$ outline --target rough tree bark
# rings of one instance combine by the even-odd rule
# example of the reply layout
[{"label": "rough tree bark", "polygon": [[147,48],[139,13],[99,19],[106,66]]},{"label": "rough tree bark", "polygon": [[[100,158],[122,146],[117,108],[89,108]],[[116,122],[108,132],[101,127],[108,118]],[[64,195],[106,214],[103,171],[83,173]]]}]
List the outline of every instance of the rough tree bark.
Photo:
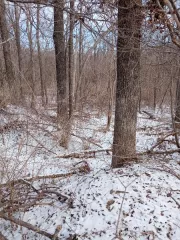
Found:
[{"label": "rough tree bark", "polygon": [[141,28],[142,16],[140,7],[142,3],[141,0],[118,0],[118,30],[117,53],[117,76],[116,97],[115,120],[114,135],[113,148],[112,167],[120,167],[126,162],[135,158],[136,158],[136,125],[137,119],[138,97],[138,89],[140,74],[140,48]]},{"label": "rough tree bark", "polygon": [[16,3],[14,3],[15,17],[15,22],[14,27],[16,42],[17,51],[18,59],[18,75],[20,83],[20,97],[22,101],[23,99],[23,95],[22,78],[22,59],[21,48],[20,31],[19,21],[20,19],[20,12],[18,11],[18,7]]},{"label": "rough tree bark", "polygon": [[7,26],[7,21],[5,15],[5,10],[6,12],[4,0],[0,0],[0,31],[1,37],[3,44],[2,43],[3,48],[4,62],[5,62],[6,78],[9,88],[11,99],[17,98],[16,90],[15,85],[15,77],[13,69],[13,66],[11,58],[10,45],[9,38],[9,34]]},{"label": "rough tree bark", "polygon": [[43,73],[43,67],[41,51],[40,42],[40,6],[41,5],[37,4],[37,21],[36,38],[37,44],[38,56],[39,66],[40,76],[41,90],[42,106],[45,106],[48,102],[46,87],[45,85]]},{"label": "rough tree bark", "polygon": [[[175,115],[175,121],[179,123],[180,123],[180,79],[177,80],[176,95],[176,100]],[[180,73],[180,70],[179,71]],[[179,124],[178,125],[179,127]]]},{"label": "rough tree bark", "polygon": [[66,64],[65,55],[65,51],[64,30],[64,21],[63,14],[64,2],[63,0],[61,1],[55,1],[54,6],[54,44],[55,48],[56,66],[56,70],[57,90],[57,114],[59,119],[60,119],[65,115],[67,115],[67,111],[66,92],[66,70],[65,66]]},{"label": "rough tree bark", "polygon": [[57,121],[60,128],[62,130],[60,138],[60,145],[66,147],[67,147],[69,131],[69,123],[67,103],[66,94],[66,64],[65,49],[64,28],[64,19],[63,15],[64,5],[64,1],[62,0],[60,1],[56,0],[54,3],[54,36],[53,34],[55,50],[56,66],[56,70],[57,92]]},{"label": "rough tree bark", "polygon": [[74,0],[70,0],[70,21],[69,38],[69,72],[68,70],[69,76],[69,118],[71,119],[73,112],[73,38],[74,22]]},{"label": "rough tree bark", "polygon": [[35,108],[35,87],[34,70],[34,62],[33,58],[34,52],[33,47],[32,30],[33,32],[32,27],[33,25],[31,23],[31,13],[29,8],[27,8],[27,13],[26,11],[27,19],[26,24],[27,28],[27,32],[29,45],[29,52],[30,56],[29,63],[29,77],[31,85],[31,107],[34,108]]},{"label": "rough tree bark", "polygon": [[[78,61],[79,60],[78,77],[77,84],[75,92],[75,108],[77,108],[80,106],[77,106],[78,103],[82,96],[81,97],[82,89],[81,91],[82,75],[81,77],[82,73],[82,64],[83,48],[83,35],[82,37],[83,31],[83,25],[81,17],[79,20],[80,27],[79,25],[79,57]],[[79,0],[80,8],[80,18],[82,15],[82,0]]]}]

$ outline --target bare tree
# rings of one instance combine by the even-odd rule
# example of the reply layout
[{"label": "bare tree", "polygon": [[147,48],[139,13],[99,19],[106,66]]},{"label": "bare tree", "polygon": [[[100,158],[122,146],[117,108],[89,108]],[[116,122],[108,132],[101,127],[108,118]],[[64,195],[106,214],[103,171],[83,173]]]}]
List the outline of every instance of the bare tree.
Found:
[{"label": "bare tree", "polygon": [[31,107],[34,108],[35,108],[35,87],[34,64],[33,54],[34,55],[33,38],[32,33],[33,29],[32,18],[31,14],[30,9],[28,6],[26,12],[27,17],[26,24],[27,29],[27,33],[29,45],[29,51],[30,55],[29,64],[29,76],[31,84]]},{"label": "bare tree", "polygon": [[10,44],[9,40],[10,40],[8,29],[7,22],[5,14],[6,10],[4,0],[1,0],[0,5],[0,29],[1,37],[3,44],[3,52],[5,64],[6,74],[6,79],[9,87],[11,98],[14,99],[14,97],[18,97],[16,93],[17,93],[15,86],[15,78],[12,61],[11,57]]},{"label": "bare tree", "polygon": [[83,27],[82,20],[83,22],[82,13],[82,0],[79,0],[80,15],[79,24],[79,56],[78,77],[75,93],[75,108],[77,107],[77,103],[79,98],[81,98],[81,83],[82,75],[81,77],[82,71],[82,64],[83,48],[83,38],[82,33],[83,33],[82,29],[83,31]]},{"label": "bare tree", "polygon": [[40,42],[40,6],[41,5],[37,4],[37,23],[36,36],[37,44],[38,56],[39,66],[40,76],[41,90],[42,106],[45,106],[48,102],[48,100],[46,88],[43,74],[43,67],[42,58]]},{"label": "bare tree", "polygon": [[68,69],[69,75],[69,116],[70,120],[72,118],[73,110],[73,104],[74,100],[73,93],[74,92],[73,87],[74,89],[73,82],[73,38],[74,22],[74,0],[70,0],[70,18],[69,41],[69,71]]},{"label": "bare tree", "polygon": [[14,29],[16,42],[17,51],[18,59],[18,76],[20,83],[20,96],[22,101],[24,97],[23,95],[22,78],[22,52],[21,48],[20,31],[20,25],[19,27],[20,21],[20,9],[19,11],[18,7],[16,3],[14,3],[15,19]]},{"label": "bare tree", "polygon": [[[154,9],[152,14],[154,17],[153,19],[151,18],[156,26],[158,28],[160,24],[163,24],[162,32],[164,32],[166,28],[167,29],[169,30],[169,35],[166,35],[171,38],[172,42],[179,48],[180,48],[180,11],[178,3],[178,1],[174,0],[155,0],[157,1],[150,0],[149,3],[151,9]],[[177,82],[176,99],[175,119],[178,122],[180,122],[180,89],[179,78]]]}]

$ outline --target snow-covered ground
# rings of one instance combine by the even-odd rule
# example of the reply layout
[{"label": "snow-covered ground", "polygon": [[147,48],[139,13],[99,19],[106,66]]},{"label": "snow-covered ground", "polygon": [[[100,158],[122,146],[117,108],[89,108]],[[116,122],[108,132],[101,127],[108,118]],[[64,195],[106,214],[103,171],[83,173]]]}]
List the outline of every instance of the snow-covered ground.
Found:
[{"label": "snow-covered ground", "polygon": [[[87,113],[74,121],[71,138],[68,149],[60,147],[58,141],[58,133],[54,119],[55,114],[53,110],[46,111],[39,109],[38,113],[24,108],[10,106],[4,111],[0,112],[0,184],[17,179],[27,179],[33,177],[47,175],[71,173],[69,176],[39,179],[33,180],[29,195],[24,193],[26,199],[36,197],[38,192],[33,192],[33,187],[38,191],[50,191],[33,206],[23,211],[16,211],[12,214],[16,219],[20,219],[49,233],[54,234],[56,227],[60,224],[62,228],[59,234],[59,239],[115,240],[118,232],[119,239],[135,239],[140,240],[165,239],[180,240],[180,161],[178,152],[171,155],[149,155],[139,156],[139,162],[117,169],[111,169],[111,152],[107,151],[94,153],[85,155],[81,158],[63,158],[64,155],[92,150],[110,149],[112,144],[113,126],[111,126],[110,131],[106,131],[106,116],[99,116],[95,113]],[[148,119],[145,114],[138,114],[137,139],[137,152],[145,152],[157,143],[159,139],[172,132],[171,119],[168,110],[163,113],[156,112],[156,119]],[[41,235],[22,227],[12,224],[8,221],[0,219],[0,231],[8,240],[33,239],[49,239]],[[153,150],[162,151],[176,149],[173,135]],[[9,199],[10,188],[0,185],[0,212],[5,205],[3,198]],[[23,192],[20,183],[15,186],[14,192]],[[51,192],[59,193],[67,197],[66,201]],[[84,171],[84,163],[90,167],[90,171]]]}]

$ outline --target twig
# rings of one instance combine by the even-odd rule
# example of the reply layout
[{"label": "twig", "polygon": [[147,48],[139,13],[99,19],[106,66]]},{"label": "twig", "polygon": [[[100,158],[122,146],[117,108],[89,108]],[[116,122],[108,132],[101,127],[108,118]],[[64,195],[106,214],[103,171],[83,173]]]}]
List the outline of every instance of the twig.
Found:
[{"label": "twig", "polygon": [[55,155],[58,155],[50,149],[49,149],[46,147],[38,140],[27,130],[29,135],[43,148],[47,151]]},{"label": "twig", "polygon": [[[164,169],[158,168],[150,168],[152,167],[148,168],[154,170],[162,171],[166,172],[176,177],[180,180],[180,175],[179,175],[171,169],[169,167],[169,170],[162,168]],[[167,167],[167,166],[166,165],[166,167]]]},{"label": "twig", "polygon": [[144,110],[142,112],[149,116],[149,119],[155,119],[155,116],[152,114]]},{"label": "twig", "polygon": [[23,183],[31,187],[36,193],[41,194],[46,194],[44,195],[50,194],[54,194],[58,197],[63,199],[66,200],[68,199],[68,197],[58,192],[50,190],[45,190],[37,189],[31,184],[33,183],[29,183],[27,180],[21,179],[22,183]]},{"label": "twig", "polygon": [[117,224],[116,227],[116,237],[119,237],[120,233],[119,235],[119,228],[120,220],[122,209],[126,194],[127,187],[125,187],[123,197],[119,211]]},{"label": "twig", "polygon": [[155,145],[151,147],[149,151],[152,152],[152,150],[158,146],[162,143],[164,142],[167,137],[175,135],[175,132],[168,134],[158,141]]},{"label": "twig", "polygon": [[49,194],[55,194],[57,197],[62,198],[65,200],[69,199],[68,198],[68,197],[58,192],[57,192],[50,190],[42,190],[42,193]]},{"label": "twig", "polygon": [[9,38],[6,40],[2,42],[0,42],[0,45],[2,45],[8,42],[13,39],[14,39],[14,37],[10,37],[12,38]]},{"label": "twig", "polygon": [[102,149],[102,146],[98,144],[91,140],[84,137],[79,136],[75,134],[71,134],[71,135],[81,139],[82,140],[86,141],[92,144],[97,146]]},{"label": "twig", "polygon": [[39,193],[39,190],[35,188],[32,184],[33,183],[30,183],[26,180],[25,179],[21,179],[22,183],[23,183],[29,186],[37,193]]},{"label": "twig", "polygon": [[178,206],[178,208],[180,208],[180,204],[172,195],[171,197],[175,202]]}]

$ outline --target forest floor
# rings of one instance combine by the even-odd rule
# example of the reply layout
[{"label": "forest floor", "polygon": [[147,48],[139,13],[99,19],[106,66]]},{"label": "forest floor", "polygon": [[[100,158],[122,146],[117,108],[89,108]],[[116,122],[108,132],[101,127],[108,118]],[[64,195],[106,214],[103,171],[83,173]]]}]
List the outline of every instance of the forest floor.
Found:
[{"label": "forest floor", "polygon": [[[43,240],[53,238],[53,235],[57,229],[59,239],[66,240],[87,239],[96,240],[130,239],[145,240],[165,239],[180,240],[180,153],[166,154],[156,154],[161,151],[165,152],[170,150],[177,149],[174,138],[169,109],[161,113],[157,111],[154,119],[150,119],[144,114],[138,114],[137,139],[137,152],[141,153],[151,149],[153,154],[139,155],[138,161],[118,169],[111,169],[111,151],[106,149],[111,149],[113,136],[113,126],[106,132],[106,116],[88,111],[80,116],[75,117],[68,149],[60,147],[58,141],[58,133],[55,122],[55,111],[40,109],[36,112],[22,107],[9,106],[4,110],[0,109],[0,223],[0,232],[9,240],[33,239]],[[33,226],[44,231],[42,234],[29,230]],[[44,236],[44,232],[52,236],[48,238]],[[23,223],[29,223],[28,227],[23,227]],[[152,150],[151,148],[159,142],[158,146]],[[14,220],[22,220],[17,224]],[[161,142],[166,135],[167,137]]]}]

